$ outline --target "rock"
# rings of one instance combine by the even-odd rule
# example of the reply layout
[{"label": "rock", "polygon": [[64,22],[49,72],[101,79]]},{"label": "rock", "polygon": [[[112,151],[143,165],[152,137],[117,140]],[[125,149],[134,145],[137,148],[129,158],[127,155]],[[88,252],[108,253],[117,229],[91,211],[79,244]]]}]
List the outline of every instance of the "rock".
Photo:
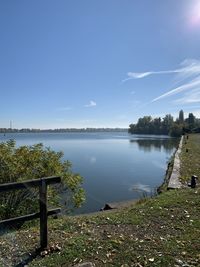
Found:
[{"label": "rock", "polygon": [[109,203],[104,204],[106,205],[100,210],[104,211],[113,209],[113,205]]},{"label": "rock", "polygon": [[117,209],[129,207],[133,205],[138,201],[135,200],[131,200],[127,201],[117,202],[110,203],[106,203],[104,206],[101,210],[101,211],[105,211],[115,209]]}]

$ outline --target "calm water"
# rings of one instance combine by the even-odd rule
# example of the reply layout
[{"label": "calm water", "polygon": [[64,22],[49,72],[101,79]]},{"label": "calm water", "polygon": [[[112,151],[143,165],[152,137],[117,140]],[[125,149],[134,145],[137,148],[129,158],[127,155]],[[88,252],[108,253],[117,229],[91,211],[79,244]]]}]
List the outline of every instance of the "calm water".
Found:
[{"label": "calm water", "polygon": [[140,198],[143,194],[152,194],[158,186],[162,183],[167,166],[167,162],[178,144],[178,140],[162,136],[130,135],[124,132],[109,132],[104,133],[28,133],[0,135],[0,141],[5,141],[12,138],[16,140],[17,145],[30,145],[43,142],[45,146],[50,147],[55,150],[64,152],[64,158],[70,160],[73,165],[73,171],[81,174],[84,178],[84,187],[86,191],[87,201],[83,207],[75,212],[80,213],[85,213],[99,210],[105,203],[121,201]]}]

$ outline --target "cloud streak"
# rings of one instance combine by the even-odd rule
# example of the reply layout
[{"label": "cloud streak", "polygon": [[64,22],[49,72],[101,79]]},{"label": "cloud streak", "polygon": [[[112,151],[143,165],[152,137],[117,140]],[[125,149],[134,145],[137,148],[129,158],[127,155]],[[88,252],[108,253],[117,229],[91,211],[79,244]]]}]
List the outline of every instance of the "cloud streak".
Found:
[{"label": "cloud streak", "polygon": [[173,95],[176,94],[180,93],[187,90],[196,88],[196,87],[200,86],[200,77],[199,77],[196,79],[192,80],[192,81],[185,84],[181,86],[175,88],[171,90],[166,93],[159,96],[153,99],[151,102],[155,102],[157,101]]},{"label": "cloud streak", "polygon": [[144,78],[148,76],[162,74],[167,74],[180,73],[181,71],[181,69],[178,69],[176,70],[159,71],[155,71],[143,72],[139,73],[135,72],[128,72],[127,75],[129,77],[121,81],[124,82],[125,82],[132,79],[139,79]]},{"label": "cloud streak", "polygon": [[182,104],[180,105],[200,103],[200,91],[199,89],[195,89],[189,92],[185,93],[183,97],[174,101],[175,104]]},{"label": "cloud streak", "polygon": [[[179,68],[172,70],[156,71],[140,72],[142,73],[132,72],[128,72],[127,74],[128,78],[125,79],[121,82],[126,82],[127,80],[134,79],[141,79],[152,75],[171,74],[175,74],[175,79],[176,81],[179,85],[175,87],[163,94],[153,99],[151,102],[155,102],[171,96],[174,95],[178,94],[185,91],[198,90],[195,94],[199,96],[200,92],[200,62],[199,60],[191,59],[186,59],[181,63]],[[185,98],[180,99],[175,103],[194,103],[199,101],[195,101],[194,91],[193,93],[194,94],[190,96],[189,92],[187,96],[190,101]]]},{"label": "cloud streak", "polygon": [[140,79],[144,78],[148,76],[154,75],[169,74],[178,74],[180,79],[182,77],[186,78],[200,73],[200,62],[199,60],[191,59],[186,59],[180,64],[180,68],[173,70],[154,71],[140,72],[128,72],[127,75],[129,77],[121,81],[124,82],[131,79]]},{"label": "cloud streak", "polygon": [[88,105],[87,103],[84,107],[88,107],[86,108],[91,107],[95,107],[97,105],[95,101],[91,100]]}]

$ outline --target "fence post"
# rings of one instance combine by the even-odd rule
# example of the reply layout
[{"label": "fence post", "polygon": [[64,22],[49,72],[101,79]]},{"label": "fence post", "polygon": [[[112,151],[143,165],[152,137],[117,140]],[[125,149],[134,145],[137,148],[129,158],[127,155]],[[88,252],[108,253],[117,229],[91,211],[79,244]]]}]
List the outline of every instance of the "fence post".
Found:
[{"label": "fence post", "polygon": [[39,192],[40,214],[40,244],[41,248],[46,248],[48,243],[47,220],[47,186],[45,180],[46,179],[41,179],[41,183],[39,187]]}]

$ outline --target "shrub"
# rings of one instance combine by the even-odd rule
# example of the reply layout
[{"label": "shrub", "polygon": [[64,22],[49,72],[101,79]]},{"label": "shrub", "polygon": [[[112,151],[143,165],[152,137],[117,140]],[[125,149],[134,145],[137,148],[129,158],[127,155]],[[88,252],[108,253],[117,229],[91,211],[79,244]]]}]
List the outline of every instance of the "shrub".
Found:
[{"label": "shrub", "polygon": [[[7,142],[0,143],[0,183],[5,183],[16,182],[34,179],[51,176],[61,176],[62,183],[58,186],[49,186],[48,191],[48,203],[52,205],[61,203],[59,197],[65,191],[65,198],[66,210],[69,211],[74,208],[79,207],[85,198],[84,191],[81,186],[83,180],[81,176],[71,172],[71,162],[62,160],[63,154],[62,152],[55,152],[49,148],[45,148],[42,143],[31,146],[22,146],[17,148],[15,141],[11,140]],[[0,220],[17,216],[24,214],[38,211],[39,206],[38,203],[38,188],[32,188],[30,189],[20,190],[3,193],[0,194]]]}]

